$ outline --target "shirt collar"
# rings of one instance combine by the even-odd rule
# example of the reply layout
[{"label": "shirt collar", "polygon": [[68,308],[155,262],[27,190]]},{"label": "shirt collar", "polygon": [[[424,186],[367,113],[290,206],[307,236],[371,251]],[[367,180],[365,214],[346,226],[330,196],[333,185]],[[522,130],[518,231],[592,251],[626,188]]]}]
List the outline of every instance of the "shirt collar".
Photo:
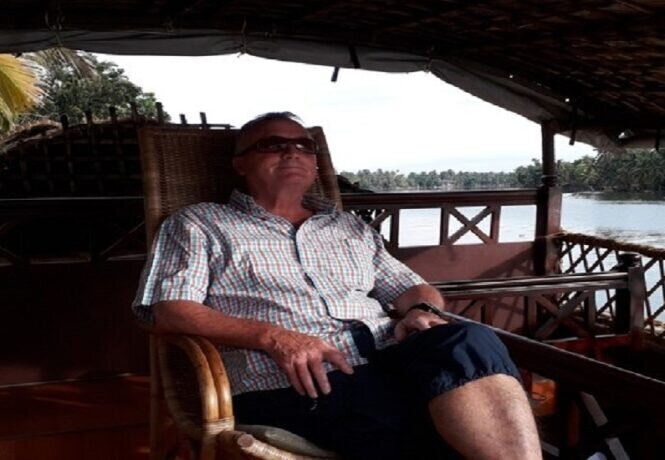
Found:
[{"label": "shirt collar", "polygon": [[[253,197],[234,188],[229,199],[229,205],[247,213],[262,215],[272,215],[262,207],[256,203]],[[306,208],[312,210],[316,214],[331,214],[335,212],[336,208],[335,204],[331,201],[326,199],[308,195],[304,195],[302,202],[302,205]]]}]

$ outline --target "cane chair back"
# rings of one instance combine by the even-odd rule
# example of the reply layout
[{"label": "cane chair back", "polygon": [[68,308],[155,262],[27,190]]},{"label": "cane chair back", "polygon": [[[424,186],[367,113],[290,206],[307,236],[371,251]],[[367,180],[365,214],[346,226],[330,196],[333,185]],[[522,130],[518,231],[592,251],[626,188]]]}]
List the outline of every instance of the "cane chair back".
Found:
[{"label": "cane chair back", "polygon": [[[168,126],[147,126],[139,129],[139,138],[145,202],[145,224],[149,244],[162,221],[176,210],[188,205],[205,201],[226,202],[232,190],[239,185],[239,179],[233,170],[231,162],[238,130],[234,129],[215,130]],[[309,194],[326,198],[336,203],[341,209],[341,198],[336,177],[323,131],[320,127],[313,127],[308,130],[320,148],[317,154],[318,168],[318,177]]]}]

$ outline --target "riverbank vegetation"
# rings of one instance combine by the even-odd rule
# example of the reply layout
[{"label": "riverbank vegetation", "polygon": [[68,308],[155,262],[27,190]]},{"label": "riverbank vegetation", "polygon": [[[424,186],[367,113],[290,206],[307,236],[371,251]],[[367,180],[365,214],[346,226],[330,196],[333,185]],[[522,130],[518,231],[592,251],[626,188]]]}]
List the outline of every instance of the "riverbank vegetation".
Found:
[{"label": "riverbank vegetation", "polygon": [[[557,162],[559,181],[565,192],[581,191],[658,192],[665,192],[665,151],[641,150],[623,154],[600,154],[594,157],[586,156],[571,162],[561,161]],[[362,170],[355,172],[342,171],[341,175],[361,188],[377,191],[418,190],[457,190],[537,187],[541,182],[542,166],[539,160],[533,159],[530,164],[516,168],[511,172],[475,172],[446,170],[403,173],[398,171],[377,169],[376,171]]]}]

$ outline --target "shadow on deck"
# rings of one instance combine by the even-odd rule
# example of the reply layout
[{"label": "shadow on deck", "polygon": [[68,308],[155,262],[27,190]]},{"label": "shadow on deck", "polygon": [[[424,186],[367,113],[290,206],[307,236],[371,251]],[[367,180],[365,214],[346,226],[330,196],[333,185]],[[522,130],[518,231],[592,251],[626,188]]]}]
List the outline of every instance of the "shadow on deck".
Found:
[{"label": "shadow on deck", "polygon": [[148,438],[149,406],[149,381],[147,377],[130,376],[83,382],[41,384],[0,388],[0,459],[25,460],[87,459],[102,460],[145,460],[149,459]]}]

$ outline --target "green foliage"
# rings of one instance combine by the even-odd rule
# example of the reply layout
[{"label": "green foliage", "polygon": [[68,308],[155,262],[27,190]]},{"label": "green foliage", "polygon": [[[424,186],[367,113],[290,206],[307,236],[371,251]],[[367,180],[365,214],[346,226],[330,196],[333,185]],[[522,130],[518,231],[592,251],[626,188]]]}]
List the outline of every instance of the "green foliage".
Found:
[{"label": "green foliage", "polygon": [[362,188],[378,191],[403,190],[444,190],[467,189],[493,189],[519,186],[515,177],[515,173],[493,172],[486,173],[472,172],[456,172],[450,170],[438,172],[434,170],[427,172],[410,172],[406,176],[398,171],[386,171],[379,169],[374,172],[365,169],[355,173],[344,171],[340,173],[353,183],[357,183]]},{"label": "green foliage", "polygon": [[10,129],[20,113],[33,107],[37,102],[41,96],[41,91],[37,83],[36,69],[30,62],[7,54],[0,54],[0,134]]},{"label": "green foliage", "polygon": [[118,118],[131,117],[130,102],[135,102],[140,114],[156,117],[156,100],[153,93],[145,92],[127,78],[123,69],[111,62],[97,60],[95,56],[82,52],[83,57],[94,67],[94,75],[83,79],[80,72],[71,62],[55,59],[42,63],[45,73],[42,85],[45,91],[45,96],[39,106],[24,118],[26,119],[47,118],[58,121],[63,114],[67,115],[71,124],[81,123],[85,122],[85,111],[90,109],[95,119],[109,119],[108,106],[116,106]]},{"label": "green foliage", "polygon": [[654,150],[644,150],[621,155],[600,155],[596,162],[596,170],[604,189],[629,192],[640,191],[665,191],[665,152],[658,152]]},{"label": "green foliage", "polygon": [[[565,191],[580,191],[661,192],[665,191],[665,152],[660,153],[654,150],[642,150],[619,155],[601,154],[595,157],[585,156],[572,162],[558,161],[557,166],[559,182]],[[412,172],[405,176],[397,171],[385,171],[380,169],[374,172],[365,169],[356,173],[348,172],[340,173],[353,183],[357,183],[360,187],[377,191],[402,190],[456,190],[518,188],[532,188],[541,185],[542,167],[540,160],[532,159],[529,165],[521,166],[510,172],[457,172],[450,170],[438,172],[434,171]]]},{"label": "green foliage", "polygon": [[526,166],[521,166],[515,169],[514,172],[516,181],[519,186],[524,187],[531,188],[539,186],[541,182],[542,172],[542,165],[540,161],[536,159],[532,159],[530,165]]}]

